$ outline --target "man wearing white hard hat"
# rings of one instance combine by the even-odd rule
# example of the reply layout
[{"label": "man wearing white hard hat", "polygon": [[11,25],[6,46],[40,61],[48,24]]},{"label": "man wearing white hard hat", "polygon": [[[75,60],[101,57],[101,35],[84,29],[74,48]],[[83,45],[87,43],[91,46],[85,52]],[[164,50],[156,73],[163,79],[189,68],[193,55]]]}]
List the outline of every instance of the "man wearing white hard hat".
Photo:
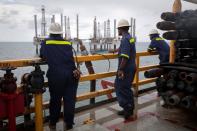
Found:
[{"label": "man wearing white hard hat", "polygon": [[170,50],[169,46],[165,40],[159,36],[159,32],[155,29],[152,29],[149,34],[151,42],[148,48],[149,53],[150,52],[153,51],[157,51],[159,54],[160,64],[169,62],[169,54]]},{"label": "man wearing white hard hat", "polygon": [[60,116],[61,108],[61,101],[63,97],[64,107],[64,118],[65,126],[66,130],[72,128],[74,123],[74,115],[76,96],[78,84],[79,76],[80,78],[80,73],[78,69],[76,68],[73,56],[72,47],[71,42],[65,41],[62,37],[63,32],[61,26],[57,23],[52,23],[49,28],[48,33],[49,31],[49,38],[45,39],[41,44],[40,55],[43,59],[45,59],[48,65],[48,69],[47,73],[48,81],[50,96],[50,103],[49,108],[50,118],[49,116],[50,121],[49,126],[51,130],[55,130],[56,128],[56,124],[58,121]]},{"label": "man wearing white hard hat", "polygon": [[118,34],[122,37],[120,46],[118,50],[118,67],[117,74],[115,80],[115,90],[117,98],[119,105],[124,109],[120,111],[119,110],[118,115],[123,115],[125,119],[129,119],[133,114],[134,106],[134,101],[133,92],[131,89],[133,80],[135,75],[136,69],[136,65],[135,60],[136,54],[135,41],[128,32],[130,26],[127,20],[123,19],[118,22]]}]

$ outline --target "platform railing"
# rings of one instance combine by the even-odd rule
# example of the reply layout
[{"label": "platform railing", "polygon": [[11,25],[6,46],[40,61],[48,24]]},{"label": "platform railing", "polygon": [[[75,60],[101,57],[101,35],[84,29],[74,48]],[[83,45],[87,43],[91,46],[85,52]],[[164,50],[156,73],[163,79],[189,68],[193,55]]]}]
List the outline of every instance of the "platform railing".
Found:
[{"label": "platform railing", "polygon": [[[138,52],[136,55],[136,64],[137,68],[133,85],[136,91],[138,92],[140,84],[141,85],[148,84],[153,82],[156,80],[153,78],[149,79],[139,80],[139,72],[144,71],[157,67],[159,65],[152,65],[140,67],[140,58],[145,56],[158,55],[157,53],[153,52],[154,53],[144,52]],[[41,59],[39,58],[29,58],[31,59],[26,59],[10,60],[6,60],[0,61],[0,68],[11,67],[21,67],[32,66],[33,64],[33,63],[41,61]],[[78,56],[77,59],[78,62],[93,61],[103,60],[110,59],[115,59],[119,56],[117,54],[113,54],[109,53],[111,54],[103,54],[106,56],[104,57],[101,55],[94,55],[82,56]],[[103,95],[106,95],[110,93],[114,92],[114,89],[102,89],[94,92],[88,92],[77,96],[77,101],[80,101],[92,98]],[[111,71],[109,72],[105,72],[93,74],[90,74],[81,76],[80,81],[80,82],[93,80],[105,78],[110,77],[112,77],[116,75],[116,71]],[[43,108],[44,106],[44,109],[48,108],[48,103],[44,103]],[[35,109],[33,108],[28,111],[25,113],[29,113],[33,111]],[[49,83],[45,82],[45,86],[48,86],[48,84]],[[20,90],[20,84],[18,87],[18,90]],[[75,59],[76,61],[76,58]]]},{"label": "platform railing", "polygon": [[[139,86],[142,85],[151,83],[155,81],[155,79],[153,78],[149,79],[139,80],[139,72],[144,71],[157,67],[159,65],[152,65],[140,67],[140,58],[146,56],[158,55],[157,53],[153,52],[154,53],[144,52],[140,52],[136,54],[136,63],[137,68],[134,81],[133,84],[134,88],[136,91],[136,95],[138,95]],[[12,60],[8,60],[0,61],[0,68],[11,67],[22,67],[31,66],[36,62],[38,62],[42,60],[39,58],[32,58],[30,59],[26,59]],[[77,101],[81,101],[105,95],[110,94],[114,92],[114,88],[111,88],[107,89],[103,89],[97,90],[93,92],[87,92],[83,94],[78,95],[77,97]],[[110,59],[115,59],[119,56],[117,54],[113,54],[109,53],[111,54],[105,54],[104,53],[105,57],[102,55],[95,55],[81,56],[77,56],[77,60],[78,62],[93,61],[103,60]],[[90,74],[81,76],[80,81],[80,82],[106,78],[108,77],[112,77],[116,75],[116,71],[112,71],[108,72],[105,72],[93,74]],[[24,113],[25,114],[27,114],[35,112],[35,107],[31,107],[30,109],[26,109]],[[45,102],[44,104],[43,102],[43,110],[48,109],[49,107],[49,102]],[[18,89],[18,91],[21,91],[21,87],[19,84]],[[49,83],[45,82],[45,86],[48,86],[48,84]]]}]

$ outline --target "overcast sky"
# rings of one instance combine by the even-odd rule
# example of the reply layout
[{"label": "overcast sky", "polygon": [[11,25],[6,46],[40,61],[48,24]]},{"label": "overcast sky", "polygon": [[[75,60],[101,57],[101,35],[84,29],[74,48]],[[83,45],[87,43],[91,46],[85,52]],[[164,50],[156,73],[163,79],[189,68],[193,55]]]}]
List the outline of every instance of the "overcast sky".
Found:
[{"label": "overcast sky", "polygon": [[[122,18],[129,20],[132,17],[136,18],[136,22],[137,26],[136,33],[139,41],[148,41],[149,39],[147,35],[150,29],[155,28],[156,23],[161,20],[160,17],[161,12],[171,11],[174,0],[0,0],[0,41],[32,41],[34,34],[34,19],[33,15],[36,14],[38,15],[38,19],[41,19],[41,5],[45,5],[46,12],[47,26],[49,26],[49,18],[55,13],[58,23],[60,18],[60,13],[70,17],[71,29],[71,37],[76,37],[76,14],[79,13],[79,34],[80,38],[88,38],[92,35],[93,27],[93,22],[94,16],[97,16],[97,20],[101,23],[101,27],[103,27],[103,21],[110,19],[111,23],[114,19],[120,20]],[[196,9],[197,5],[191,4],[187,2],[182,2],[183,6],[183,10],[190,9]],[[113,27],[113,23],[111,24],[111,28]],[[40,27],[39,30],[40,33]]]}]

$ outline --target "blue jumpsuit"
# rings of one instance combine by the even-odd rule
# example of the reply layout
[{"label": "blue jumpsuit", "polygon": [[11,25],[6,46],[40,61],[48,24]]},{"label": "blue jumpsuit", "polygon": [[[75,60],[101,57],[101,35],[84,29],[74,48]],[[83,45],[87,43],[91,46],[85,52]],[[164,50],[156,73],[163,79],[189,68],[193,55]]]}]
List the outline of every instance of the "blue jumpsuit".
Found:
[{"label": "blue jumpsuit", "polygon": [[125,34],[124,34],[121,40],[121,43],[119,48],[118,57],[119,55],[118,62],[118,68],[119,68],[122,58],[124,57],[128,59],[126,66],[123,70],[125,75],[124,79],[119,79],[117,75],[116,77],[115,80],[115,90],[117,98],[119,105],[126,111],[135,109],[134,108],[134,98],[132,90],[131,91],[132,84],[134,77],[136,69],[136,64],[135,59],[136,55],[136,51],[134,39],[132,38],[131,37],[129,33]]},{"label": "blue jumpsuit", "polygon": [[61,37],[52,37],[45,40],[41,43],[41,47],[40,52],[42,58],[45,58],[48,65],[48,69],[47,73],[48,81],[50,96],[50,104],[49,108],[50,118],[50,124],[56,124],[59,118],[61,110],[61,100],[63,97],[64,105],[64,119],[65,123],[69,125],[73,125],[74,123],[74,117],[75,103],[78,84],[78,80],[74,78],[73,73],[73,72],[76,68],[74,61],[72,49],[72,46],[70,42],[66,41]]},{"label": "blue jumpsuit", "polygon": [[163,63],[169,62],[169,54],[170,50],[169,46],[165,41],[165,40],[159,37],[155,37],[157,38],[153,38],[150,44],[148,49],[149,51],[153,51],[156,50],[159,54],[160,64]]}]

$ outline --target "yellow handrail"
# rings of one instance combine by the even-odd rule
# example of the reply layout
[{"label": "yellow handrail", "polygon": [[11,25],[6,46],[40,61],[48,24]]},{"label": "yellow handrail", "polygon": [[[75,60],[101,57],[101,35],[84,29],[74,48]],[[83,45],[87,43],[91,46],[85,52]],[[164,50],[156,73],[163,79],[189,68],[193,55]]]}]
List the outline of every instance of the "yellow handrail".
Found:
[{"label": "yellow handrail", "polygon": [[[41,59],[39,58],[28,58],[30,59],[26,59],[10,60],[4,60],[0,61],[0,68],[13,67],[20,67],[31,66],[36,62],[41,62]],[[77,56],[77,60],[78,62],[91,61],[103,60],[108,59],[114,59],[118,57],[118,56],[119,55],[110,53],[108,54],[104,54],[104,56],[102,55],[95,55],[81,56]],[[157,55],[157,53],[153,52],[154,53],[144,52],[140,52],[136,54],[137,57],[144,56]],[[74,59],[76,60],[75,56]]]},{"label": "yellow handrail", "polygon": [[[136,54],[136,59],[137,69],[134,82],[133,85],[137,91],[138,93],[138,89],[140,85],[142,85],[150,83],[155,81],[155,78],[142,80],[139,80],[139,72],[142,71],[143,71],[157,67],[159,65],[153,65],[140,67],[140,57],[145,56],[157,55],[157,53],[155,52],[151,53],[147,52],[140,52]],[[35,103],[36,106],[29,109],[25,109],[27,110],[23,113],[26,114],[31,113],[35,111],[36,111],[36,122],[37,130],[41,130],[43,129],[42,126],[38,125],[38,124],[43,122],[42,116],[42,112],[40,112],[44,109],[47,109],[49,106],[49,102],[45,102],[41,107],[40,104],[42,104],[37,101],[43,101],[39,99],[42,99],[42,94],[38,94],[40,95],[37,95],[36,100],[37,103]],[[28,59],[10,60],[6,60],[0,61],[0,68],[13,67],[20,67],[31,66],[36,62],[41,62],[41,59],[39,58],[30,58],[32,59]],[[118,57],[117,54],[105,54],[101,55],[97,55],[81,56],[77,56],[77,60],[79,62],[89,61],[93,61],[109,59],[114,59]],[[114,88],[109,88],[111,89],[106,89],[98,90],[94,92],[88,92],[84,94],[77,96],[77,101],[80,101],[96,97],[103,95],[106,95],[111,93],[114,92]],[[91,74],[82,76],[81,75],[80,82],[94,80],[109,77],[115,76],[116,75],[116,71],[113,71],[109,72],[104,72],[95,74]],[[45,86],[49,85],[47,84],[49,83],[45,82]],[[19,90],[21,90],[20,86],[19,85]],[[76,61],[76,58],[74,58],[75,59]]]}]

